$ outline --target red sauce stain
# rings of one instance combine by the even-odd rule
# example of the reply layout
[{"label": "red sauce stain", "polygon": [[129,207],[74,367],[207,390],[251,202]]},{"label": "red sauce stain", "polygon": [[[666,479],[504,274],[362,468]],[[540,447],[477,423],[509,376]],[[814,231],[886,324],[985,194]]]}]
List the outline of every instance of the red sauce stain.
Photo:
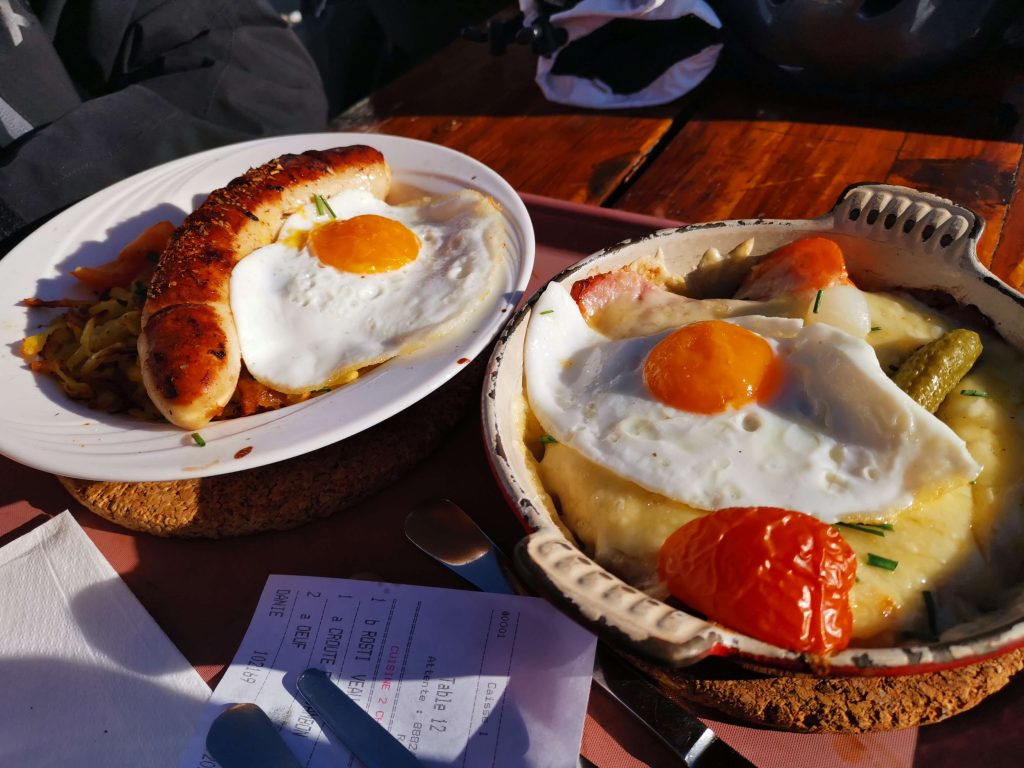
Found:
[{"label": "red sauce stain", "polygon": [[248,446],[241,449],[234,454],[234,459],[241,459],[248,455],[248,454],[252,452],[253,448],[252,446]]},{"label": "red sauce stain", "polygon": [[469,358],[464,357],[457,359],[457,363],[461,365],[464,364],[468,363],[470,361]]}]

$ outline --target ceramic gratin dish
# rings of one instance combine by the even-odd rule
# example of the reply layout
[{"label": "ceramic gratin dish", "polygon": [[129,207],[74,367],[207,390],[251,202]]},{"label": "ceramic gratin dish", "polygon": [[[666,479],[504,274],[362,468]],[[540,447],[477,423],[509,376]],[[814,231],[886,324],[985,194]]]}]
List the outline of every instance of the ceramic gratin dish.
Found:
[{"label": "ceramic gratin dish", "polygon": [[[524,340],[536,294],[516,315],[502,333],[490,361],[483,398],[483,420],[492,468],[509,502],[530,532],[516,548],[516,566],[532,585],[590,623],[599,632],[637,652],[671,665],[684,666],[709,656],[729,656],[778,669],[838,675],[901,675],[949,668],[998,656],[1024,645],[1024,585],[1000,607],[977,620],[945,630],[936,642],[886,647],[850,647],[826,659],[785,650],[696,617],[648,595],[609,572],[580,549],[560,521],[540,483],[522,433],[525,402],[523,375]],[[1024,351],[1024,296],[1000,281],[977,260],[976,247],[984,222],[970,210],[940,198],[903,187],[861,183],[846,189],[831,212],[817,219],[726,221],[685,226],[618,243],[573,265],[554,279],[568,287],[580,279],[618,268],[661,249],[670,272],[686,277],[693,274],[707,248],[716,247],[723,253],[753,236],[753,258],[806,235],[824,235],[833,239],[843,248],[852,279],[866,289],[902,288],[944,292],[964,306],[975,306],[990,320],[994,330],[1013,346]]]}]

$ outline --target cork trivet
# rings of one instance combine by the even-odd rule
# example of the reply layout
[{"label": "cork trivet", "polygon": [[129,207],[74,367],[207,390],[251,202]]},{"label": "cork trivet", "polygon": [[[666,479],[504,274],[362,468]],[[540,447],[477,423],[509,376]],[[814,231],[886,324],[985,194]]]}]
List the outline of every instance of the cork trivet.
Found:
[{"label": "cork trivet", "polygon": [[219,538],[293,527],[329,515],[359,501],[392,482],[428,455],[478,400],[487,356],[482,355],[441,388],[407,409],[385,421],[348,439],[288,460],[240,472],[188,480],[132,483],[91,481],[59,476],[61,484],[87,509],[126,528],[162,536]]},{"label": "cork trivet", "polygon": [[688,668],[674,669],[628,654],[627,659],[643,672],[671,699],[683,708],[707,707],[741,720],[784,730],[807,732],[861,732],[899,729],[937,722],[970,709],[1006,685],[1014,675],[1024,667],[1024,648],[996,658],[955,668],[920,674],[879,677],[819,677],[800,675],[764,675],[745,670],[728,661],[710,659]]}]

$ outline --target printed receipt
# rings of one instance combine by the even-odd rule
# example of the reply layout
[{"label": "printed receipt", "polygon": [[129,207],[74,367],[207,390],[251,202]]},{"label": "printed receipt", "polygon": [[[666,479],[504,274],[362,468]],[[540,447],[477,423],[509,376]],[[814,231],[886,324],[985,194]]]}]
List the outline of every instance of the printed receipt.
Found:
[{"label": "printed receipt", "polygon": [[340,579],[275,575],[269,578],[243,643],[215,691],[181,768],[213,768],[218,765],[205,751],[205,736],[214,717],[232,703],[256,703],[267,713],[300,763],[310,768],[361,765],[333,735],[322,733],[318,713],[306,704],[294,685],[298,674],[311,666],[328,671],[333,681],[428,766],[570,767],[576,765],[594,661],[595,637],[538,598]]}]

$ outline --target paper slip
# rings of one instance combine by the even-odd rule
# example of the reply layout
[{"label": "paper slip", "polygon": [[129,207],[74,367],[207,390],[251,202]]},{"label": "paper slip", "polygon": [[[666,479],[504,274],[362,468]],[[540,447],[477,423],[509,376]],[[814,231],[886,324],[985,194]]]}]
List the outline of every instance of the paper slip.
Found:
[{"label": "paper slip", "polygon": [[594,662],[595,638],[541,599],[353,580],[275,575],[269,578],[241,647],[213,696],[181,768],[210,768],[217,765],[204,751],[206,733],[214,717],[230,703],[252,702],[260,706],[276,724],[298,761],[309,768],[360,765],[334,736],[323,734],[317,716],[296,693],[297,674],[310,667],[320,668],[426,765],[449,766],[569,767],[576,766]]}]

